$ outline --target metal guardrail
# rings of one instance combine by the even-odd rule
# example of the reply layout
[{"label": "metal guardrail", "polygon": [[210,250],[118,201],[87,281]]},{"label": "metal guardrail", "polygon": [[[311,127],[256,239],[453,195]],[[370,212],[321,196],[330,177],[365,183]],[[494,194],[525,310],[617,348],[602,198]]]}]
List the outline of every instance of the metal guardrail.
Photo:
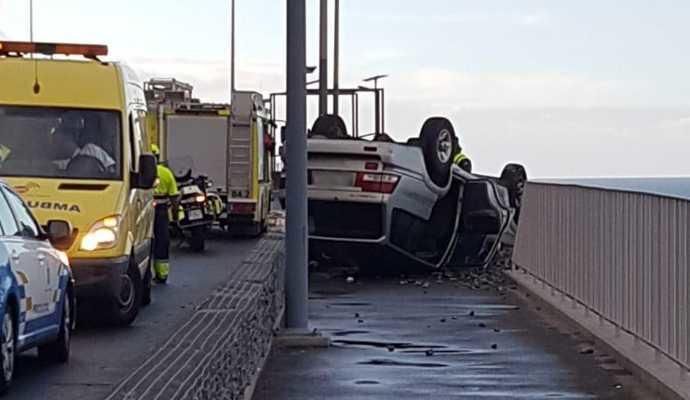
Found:
[{"label": "metal guardrail", "polygon": [[565,185],[529,182],[526,188],[513,258],[515,264],[540,281],[591,312],[614,325],[617,330],[625,331],[656,349],[658,357],[663,353],[687,370],[690,366],[690,201],[650,194]]}]

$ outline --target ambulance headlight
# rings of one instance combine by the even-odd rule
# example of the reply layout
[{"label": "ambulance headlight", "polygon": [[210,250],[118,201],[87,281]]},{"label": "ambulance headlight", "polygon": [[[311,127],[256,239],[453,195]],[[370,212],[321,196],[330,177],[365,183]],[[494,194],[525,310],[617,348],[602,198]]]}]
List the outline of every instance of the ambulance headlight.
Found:
[{"label": "ambulance headlight", "polygon": [[120,217],[109,217],[95,223],[87,234],[82,238],[80,248],[85,251],[92,251],[113,248],[117,243],[120,221]]}]

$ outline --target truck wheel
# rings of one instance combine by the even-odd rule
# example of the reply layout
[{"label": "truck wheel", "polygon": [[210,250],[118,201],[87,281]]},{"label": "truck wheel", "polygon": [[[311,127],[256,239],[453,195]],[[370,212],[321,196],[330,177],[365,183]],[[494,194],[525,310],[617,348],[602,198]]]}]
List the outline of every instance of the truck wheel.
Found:
[{"label": "truck wheel", "polygon": [[190,234],[189,243],[192,251],[199,253],[205,251],[205,238],[206,234],[205,232],[205,228],[201,226],[190,229]]},{"label": "truck wheel", "polygon": [[420,142],[427,172],[432,182],[441,187],[445,187],[449,182],[452,163],[455,150],[455,132],[453,127],[449,120],[445,118],[435,117],[426,120],[420,133]]},{"label": "truck wheel", "polygon": [[121,285],[120,292],[110,300],[111,314],[110,319],[113,324],[117,326],[125,326],[129,325],[136,319],[141,305],[143,288],[143,284],[138,269],[133,260],[130,260],[130,264],[126,273],[121,276]]},{"label": "truck wheel", "polygon": [[72,318],[70,302],[70,295],[66,291],[64,301],[59,333],[57,338],[54,342],[44,345],[38,347],[38,354],[40,359],[51,362],[60,363],[68,363],[70,353],[71,331],[71,318]]},{"label": "truck wheel", "polygon": [[6,304],[5,313],[2,322],[2,329],[0,337],[0,364],[2,367],[2,373],[0,373],[0,393],[6,393],[9,389],[13,380],[16,357],[16,336],[14,330],[15,325],[13,316],[10,308]]}]

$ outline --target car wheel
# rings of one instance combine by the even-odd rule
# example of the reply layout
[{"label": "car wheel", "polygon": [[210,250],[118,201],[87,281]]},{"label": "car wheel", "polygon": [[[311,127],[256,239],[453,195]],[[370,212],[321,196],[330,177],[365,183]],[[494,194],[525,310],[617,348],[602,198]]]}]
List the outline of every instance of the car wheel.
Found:
[{"label": "car wheel", "polygon": [[57,339],[53,342],[45,345],[39,346],[38,351],[39,358],[46,361],[61,363],[66,363],[69,361],[71,337],[72,313],[69,295],[66,293],[63,303],[63,307],[59,333]]},{"label": "car wheel", "polygon": [[190,234],[189,243],[192,251],[199,253],[205,251],[205,228],[201,226],[190,229]]},{"label": "car wheel", "polygon": [[331,139],[343,139],[348,137],[346,126],[341,117],[337,115],[328,114],[319,116],[312,127],[311,133],[313,138],[320,137]]},{"label": "car wheel", "polygon": [[455,132],[453,127],[449,120],[445,118],[435,117],[426,120],[420,133],[420,143],[424,157],[425,164],[427,172],[432,182],[441,187],[445,187],[449,183],[451,167],[455,150]]},{"label": "car wheel", "polygon": [[126,273],[121,276],[121,283],[120,292],[110,299],[111,315],[110,321],[115,325],[120,326],[126,326],[131,324],[137,317],[141,304],[143,288],[143,284],[138,269],[133,261],[130,261],[129,267]]},{"label": "car wheel", "polygon": [[516,208],[520,207],[522,195],[524,191],[524,186],[527,179],[526,169],[521,164],[507,164],[502,171],[499,181],[499,183],[508,189],[509,193],[511,206]]},{"label": "car wheel", "polygon": [[143,287],[142,298],[142,306],[146,306],[151,304],[152,298],[152,294],[153,276],[152,272],[153,254],[151,254],[148,261],[147,265],[147,269],[142,283]]},{"label": "car wheel", "polygon": [[14,376],[14,372],[16,357],[16,336],[14,330],[15,326],[13,316],[7,306],[5,308],[5,313],[2,322],[2,330],[0,336],[0,365],[2,365],[2,373],[0,373],[0,393],[5,393],[11,385]]}]

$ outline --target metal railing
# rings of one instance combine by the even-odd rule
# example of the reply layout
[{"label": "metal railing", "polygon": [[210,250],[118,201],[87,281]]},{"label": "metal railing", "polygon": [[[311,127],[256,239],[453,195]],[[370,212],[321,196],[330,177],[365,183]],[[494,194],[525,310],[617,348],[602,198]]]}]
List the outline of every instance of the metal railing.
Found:
[{"label": "metal railing", "polygon": [[642,193],[592,188],[570,185],[528,183],[525,192],[513,258],[516,265],[560,294],[614,325],[618,331],[624,331],[669,357],[686,370],[690,368],[690,201],[682,199]]}]

